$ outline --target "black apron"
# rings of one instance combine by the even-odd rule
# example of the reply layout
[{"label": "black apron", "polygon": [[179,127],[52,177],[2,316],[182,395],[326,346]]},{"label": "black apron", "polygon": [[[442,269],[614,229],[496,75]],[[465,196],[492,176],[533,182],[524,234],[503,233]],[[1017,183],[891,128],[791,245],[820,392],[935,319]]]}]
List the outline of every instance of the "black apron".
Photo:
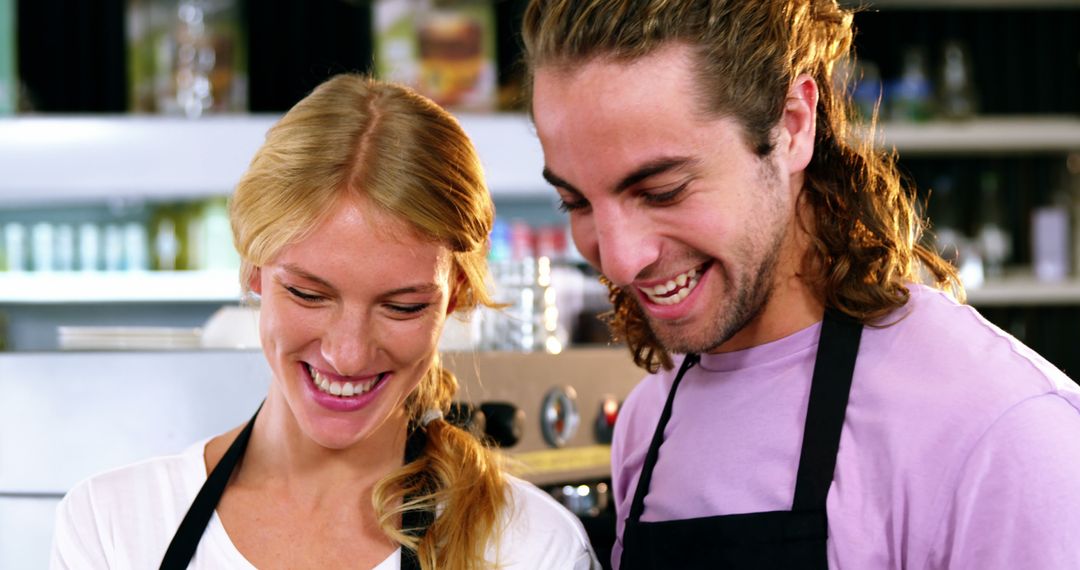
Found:
[{"label": "black apron", "polygon": [[827,569],[827,532],[826,499],[832,480],[862,327],[859,323],[833,310],[826,310],[814,368],[792,510],[727,515],[654,522],[640,522],[644,504],[678,386],[683,376],[700,359],[695,353],[687,355],[674,381],[646,456],[624,530],[620,570],[667,569]]},{"label": "black apron", "polygon": [[[212,471],[197,495],[175,534],[165,554],[160,567],[161,570],[182,570],[187,568],[233,472],[246,450],[256,418],[261,406],[230,446],[220,461]],[[422,536],[433,521],[434,513],[429,511],[413,511],[403,514],[402,528],[411,536]],[[412,429],[406,443],[405,462],[409,463],[418,457],[426,444],[426,433],[422,428]],[[421,570],[415,551],[402,546],[401,570]]]}]

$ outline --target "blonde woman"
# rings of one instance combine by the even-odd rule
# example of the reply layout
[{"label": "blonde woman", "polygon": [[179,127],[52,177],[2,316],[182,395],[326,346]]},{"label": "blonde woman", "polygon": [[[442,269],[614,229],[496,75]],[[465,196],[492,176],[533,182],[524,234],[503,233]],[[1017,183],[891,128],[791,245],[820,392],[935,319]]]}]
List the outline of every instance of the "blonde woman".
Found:
[{"label": "blonde woman", "polygon": [[180,455],[158,458],[94,477],[74,488],[59,506],[52,568],[373,568],[377,569],[598,568],[580,522],[537,488],[503,473],[494,454],[471,435],[441,419],[457,388],[455,378],[438,364],[437,341],[447,316],[493,303],[484,286],[486,243],[494,215],[475,150],[455,120],[432,102],[404,88],[353,75],[330,78],[276,123],[237,187],[230,211],[236,246],[242,257],[241,284],[260,298],[260,338],[273,375],[266,401],[249,424],[195,445]]}]

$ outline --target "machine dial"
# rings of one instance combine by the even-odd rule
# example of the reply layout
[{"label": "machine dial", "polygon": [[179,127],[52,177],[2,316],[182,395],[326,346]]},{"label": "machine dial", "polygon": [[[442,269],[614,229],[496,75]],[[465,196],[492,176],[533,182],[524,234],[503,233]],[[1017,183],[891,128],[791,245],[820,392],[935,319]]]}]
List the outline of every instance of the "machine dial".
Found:
[{"label": "machine dial", "polygon": [[576,392],[571,386],[552,388],[545,396],[542,403],[540,417],[542,434],[546,442],[553,447],[563,447],[573,438],[577,431],[580,420],[580,416],[576,403]]}]

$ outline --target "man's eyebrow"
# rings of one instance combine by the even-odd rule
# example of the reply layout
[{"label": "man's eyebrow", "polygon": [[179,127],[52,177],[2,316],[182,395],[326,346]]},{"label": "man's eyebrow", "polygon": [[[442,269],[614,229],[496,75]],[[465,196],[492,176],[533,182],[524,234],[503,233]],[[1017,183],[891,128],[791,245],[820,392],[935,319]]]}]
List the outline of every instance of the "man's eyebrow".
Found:
[{"label": "man's eyebrow", "polygon": [[557,188],[561,188],[570,192],[581,195],[581,192],[568,182],[552,172],[549,168],[545,166],[542,172],[543,177],[548,183]]},{"label": "man's eyebrow", "polygon": [[[695,163],[696,161],[688,157],[663,157],[646,163],[624,177],[614,188],[616,195],[653,176],[673,170]],[[549,168],[545,167],[541,175],[551,185],[579,195],[583,194],[567,181],[552,172]]]},{"label": "man's eyebrow", "polygon": [[659,174],[674,170],[695,162],[694,160],[688,157],[662,157],[646,163],[623,178],[616,186],[614,190],[616,194],[620,193],[647,179]]}]

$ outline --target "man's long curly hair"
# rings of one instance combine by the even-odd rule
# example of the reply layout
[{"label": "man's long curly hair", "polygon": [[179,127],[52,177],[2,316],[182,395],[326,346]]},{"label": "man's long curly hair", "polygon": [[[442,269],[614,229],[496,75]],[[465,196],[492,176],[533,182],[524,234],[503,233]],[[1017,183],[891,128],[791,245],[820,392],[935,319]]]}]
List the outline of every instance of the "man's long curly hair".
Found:
[{"label": "man's long curly hair", "polygon": [[[898,172],[895,153],[874,148],[874,119],[861,133],[851,124],[852,104],[845,90],[834,87],[833,72],[838,62],[851,57],[853,13],[828,0],[532,0],[525,11],[523,31],[526,63],[531,73],[545,65],[566,70],[599,57],[629,62],[676,42],[691,46],[696,60],[697,98],[709,116],[732,116],[742,126],[747,144],[760,157],[766,157],[775,149],[771,134],[782,117],[786,96],[794,79],[804,73],[814,78],[818,88],[815,148],[799,198],[811,219],[799,219],[811,242],[799,274],[827,305],[867,324],[904,305],[909,299],[908,283],[923,281],[922,272],[938,287],[950,287],[959,298],[964,297],[955,269],[935,252],[919,243],[926,225],[916,212],[914,188]],[[627,343],[637,364],[651,372],[672,367],[672,357],[653,334],[635,298],[606,280],[613,308],[605,317],[616,339]]]}]

